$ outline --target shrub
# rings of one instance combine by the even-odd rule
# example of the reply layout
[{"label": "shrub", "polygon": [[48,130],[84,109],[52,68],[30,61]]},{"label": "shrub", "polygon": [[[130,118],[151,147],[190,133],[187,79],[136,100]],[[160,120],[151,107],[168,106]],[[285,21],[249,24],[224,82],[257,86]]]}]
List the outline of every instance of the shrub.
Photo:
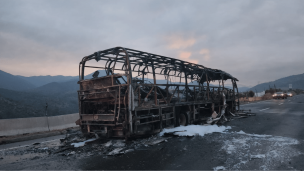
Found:
[{"label": "shrub", "polygon": [[253,91],[249,91],[248,94],[249,97],[254,97],[255,93]]},{"label": "shrub", "polygon": [[267,100],[272,99],[272,94],[270,93],[266,93],[266,94],[262,96],[262,100]]}]

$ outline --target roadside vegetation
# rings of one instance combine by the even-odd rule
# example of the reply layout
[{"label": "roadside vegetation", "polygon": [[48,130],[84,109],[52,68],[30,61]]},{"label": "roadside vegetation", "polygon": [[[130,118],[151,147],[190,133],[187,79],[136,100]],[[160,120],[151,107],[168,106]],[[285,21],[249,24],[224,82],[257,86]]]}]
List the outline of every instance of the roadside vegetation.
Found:
[{"label": "roadside vegetation", "polygon": [[78,111],[78,98],[76,92],[68,92],[60,94],[59,93],[49,94],[48,95],[39,93],[29,92],[23,92],[4,89],[0,88],[0,119],[20,118],[35,117],[41,117],[46,115],[46,103],[48,104],[47,113],[48,116],[53,116],[66,114],[77,113]]},{"label": "roadside vegetation", "polygon": [[240,101],[241,103],[244,102],[258,101],[263,100],[269,100],[273,98],[273,96],[272,95],[277,92],[283,92],[285,93],[290,92],[294,95],[304,94],[304,90],[300,89],[284,90],[277,88],[279,89],[275,89],[271,88],[267,90],[266,89],[264,95],[260,97],[256,97],[255,94],[255,92],[251,90],[246,92],[243,92],[239,93]]}]

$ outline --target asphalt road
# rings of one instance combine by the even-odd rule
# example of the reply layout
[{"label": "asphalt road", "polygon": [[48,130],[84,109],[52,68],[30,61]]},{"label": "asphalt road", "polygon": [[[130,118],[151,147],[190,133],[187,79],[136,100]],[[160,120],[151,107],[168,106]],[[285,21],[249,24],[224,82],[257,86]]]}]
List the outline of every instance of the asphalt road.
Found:
[{"label": "asphalt road", "polygon": [[[0,146],[0,169],[37,169],[41,170],[50,169],[92,169],[97,170],[106,169],[158,170],[156,169],[167,170],[208,170],[212,169],[251,170],[255,169],[262,170],[285,170],[304,169],[304,95],[299,95],[294,97],[282,100],[270,100],[247,104],[241,106],[242,109],[250,109],[257,114],[246,118],[235,119],[223,125],[232,127],[225,133],[214,133],[190,138],[184,137],[174,137],[165,142],[152,146],[140,146],[133,151],[125,154],[114,156],[106,156],[100,149],[101,142],[90,144],[84,147],[73,150],[73,154],[69,151],[53,154],[43,149],[58,145],[55,141],[39,144],[39,147],[29,144],[31,146],[10,149]],[[14,148],[11,144],[8,148]]]},{"label": "asphalt road", "polygon": [[55,135],[57,136],[53,136],[42,138],[36,139],[24,141],[11,143],[7,144],[0,145],[0,152],[8,149],[16,149],[21,148],[27,146],[29,146],[35,143],[46,143],[54,141],[59,141],[60,139],[65,137],[65,135]]}]

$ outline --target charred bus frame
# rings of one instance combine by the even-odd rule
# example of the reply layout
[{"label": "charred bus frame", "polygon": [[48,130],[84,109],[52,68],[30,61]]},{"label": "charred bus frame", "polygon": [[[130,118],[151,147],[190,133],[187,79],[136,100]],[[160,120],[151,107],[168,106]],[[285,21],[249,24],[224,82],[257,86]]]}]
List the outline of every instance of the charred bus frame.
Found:
[{"label": "charred bus frame", "polygon": [[[212,124],[226,119],[225,115],[230,115],[239,111],[238,89],[236,83],[237,79],[224,71],[209,68],[196,64],[176,59],[122,47],[116,47],[107,50],[99,51],[83,58],[79,65],[79,79],[80,89],[78,92],[80,118],[77,122],[84,134],[97,134],[109,137],[130,137],[158,133],[164,128],[180,126],[204,121]],[[98,77],[98,71],[94,74],[92,79],[84,79],[84,74],[85,68],[105,69],[106,76]],[[85,63],[91,60],[106,61],[104,66],[87,66]],[[157,84],[157,75],[163,75],[167,82],[162,84]],[[153,74],[153,83],[145,81],[145,75]],[[226,88],[224,82],[230,79],[232,83],[232,89]],[[219,86],[211,86],[209,82],[219,80]],[[172,77],[179,79],[179,83],[175,82],[174,83],[167,81]],[[118,68],[118,63],[122,66]],[[133,77],[134,73],[138,76]]]}]

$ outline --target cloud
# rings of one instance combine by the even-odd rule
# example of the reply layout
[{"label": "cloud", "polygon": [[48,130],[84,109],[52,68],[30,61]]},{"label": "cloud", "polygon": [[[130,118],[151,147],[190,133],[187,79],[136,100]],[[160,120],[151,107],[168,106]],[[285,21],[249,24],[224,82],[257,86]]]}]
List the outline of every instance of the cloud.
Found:
[{"label": "cloud", "polygon": [[196,63],[197,65],[198,61],[198,60],[189,59],[192,53],[191,52],[183,51],[181,53],[180,51],[179,58],[182,60],[187,61],[192,63]]},{"label": "cloud", "polygon": [[210,57],[210,53],[208,49],[204,49],[200,50],[199,55],[200,53],[205,61],[209,61]]},{"label": "cloud", "polygon": [[23,37],[7,33],[0,32],[0,37],[1,41],[5,42],[0,47],[1,56],[0,69],[18,75],[28,76],[37,75],[48,75],[51,73],[54,75],[77,75],[78,70],[77,66],[70,65],[70,63],[78,62],[79,61],[72,58],[77,55],[72,52],[56,49]]},{"label": "cloud", "polygon": [[191,55],[191,52],[181,52],[179,56],[180,59],[185,60],[189,59]]},{"label": "cloud", "polygon": [[184,49],[190,47],[194,45],[196,41],[194,38],[182,38],[181,36],[177,35],[173,35],[171,36],[170,36],[166,38],[169,43],[168,47],[170,48],[168,49]]},{"label": "cloud", "polygon": [[82,57],[89,55],[97,51],[117,46],[121,46],[184,60],[201,64],[207,67],[223,70],[238,78],[243,85],[255,85],[258,81],[265,82],[291,75],[303,73],[304,53],[304,0],[279,1],[275,0],[233,0],[229,1],[211,0],[199,0],[187,1],[173,0],[156,0],[104,1],[94,0],[86,1],[76,0],[54,1],[0,0],[0,69],[14,74],[27,75],[78,75],[78,65]]}]

